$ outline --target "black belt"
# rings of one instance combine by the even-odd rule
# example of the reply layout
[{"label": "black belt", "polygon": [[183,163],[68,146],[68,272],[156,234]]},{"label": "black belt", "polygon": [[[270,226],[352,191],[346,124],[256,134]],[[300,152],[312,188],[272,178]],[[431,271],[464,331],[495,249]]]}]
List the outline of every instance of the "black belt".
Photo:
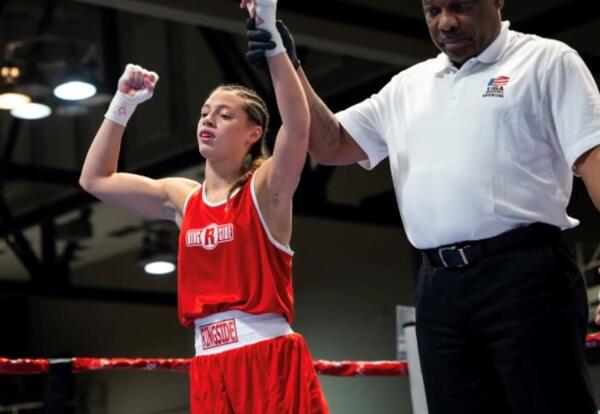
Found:
[{"label": "black belt", "polygon": [[543,223],[535,223],[524,227],[520,227],[487,239],[472,241],[462,242],[452,245],[448,245],[437,248],[422,250],[422,252],[433,266],[442,266],[448,268],[460,268],[472,264],[478,260],[495,252],[517,247],[524,244],[542,240],[546,240],[550,237],[555,237],[561,235],[561,230],[557,227]]}]

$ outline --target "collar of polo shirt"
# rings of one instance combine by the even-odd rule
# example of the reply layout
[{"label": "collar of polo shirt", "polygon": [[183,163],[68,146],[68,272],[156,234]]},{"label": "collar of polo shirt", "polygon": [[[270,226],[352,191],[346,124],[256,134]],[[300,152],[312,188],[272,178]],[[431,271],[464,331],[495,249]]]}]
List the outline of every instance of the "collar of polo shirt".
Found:
[{"label": "collar of polo shirt", "polygon": [[[509,37],[508,33],[510,25],[510,21],[503,21],[500,32],[496,39],[482,52],[477,56],[472,58],[479,62],[488,64],[496,62],[502,57],[507,47]],[[449,69],[456,69],[455,65],[453,64],[445,53],[440,53],[436,58],[439,64],[438,74]]]}]

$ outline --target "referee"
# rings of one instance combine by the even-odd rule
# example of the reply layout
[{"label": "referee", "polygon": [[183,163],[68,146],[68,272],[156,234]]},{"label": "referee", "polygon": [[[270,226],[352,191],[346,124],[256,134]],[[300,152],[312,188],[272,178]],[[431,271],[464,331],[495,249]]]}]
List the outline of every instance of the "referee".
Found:
[{"label": "referee", "polygon": [[[279,29],[301,77],[311,110],[310,153],[319,164],[340,165],[358,163],[369,170],[388,157],[400,213],[409,241],[424,254],[417,289],[417,336],[430,414],[480,414],[487,413],[546,414],[596,414],[584,351],[588,309],[585,284],[561,231],[577,226],[579,222],[566,214],[575,174],[582,178],[595,205],[600,209],[600,93],[589,71],[576,51],[563,43],[511,30],[509,21],[502,21],[503,0],[422,0],[422,7],[432,40],[441,52],[436,58],[424,61],[395,75],[384,88],[370,98],[334,115],[312,89],[299,64],[289,32],[281,23]],[[268,35],[250,25],[248,61],[260,67],[264,50],[270,47]]]}]

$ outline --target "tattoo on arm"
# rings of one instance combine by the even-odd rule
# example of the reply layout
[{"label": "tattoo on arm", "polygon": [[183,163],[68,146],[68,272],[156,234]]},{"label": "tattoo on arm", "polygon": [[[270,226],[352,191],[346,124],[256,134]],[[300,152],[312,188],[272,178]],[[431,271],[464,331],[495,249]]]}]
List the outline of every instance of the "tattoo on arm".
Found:
[{"label": "tattoo on arm", "polygon": [[337,130],[338,126],[330,110],[320,101],[318,101],[313,103],[310,108],[311,116],[311,120],[314,120],[314,128],[324,143],[328,146],[332,145],[338,138]]}]

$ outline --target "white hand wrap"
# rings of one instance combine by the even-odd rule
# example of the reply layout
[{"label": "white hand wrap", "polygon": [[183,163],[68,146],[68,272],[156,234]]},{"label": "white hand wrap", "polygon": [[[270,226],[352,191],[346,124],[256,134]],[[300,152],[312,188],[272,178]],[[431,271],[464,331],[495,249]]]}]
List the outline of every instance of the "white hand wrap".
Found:
[{"label": "white hand wrap", "polygon": [[104,117],[122,126],[126,126],[137,105],[151,98],[153,94],[148,89],[144,89],[137,92],[134,96],[130,96],[118,90],[114,96]]},{"label": "white hand wrap", "polygon": [[271,40],[275,43],[275,47],[272,49],[264,51],[267,57],[286,52],[281,36],[278,31],[276,25],[276,12],[277,0],[256,0],[255,5],[256,16],[255,19],[257,28],[266,30],[271,33]]}]

